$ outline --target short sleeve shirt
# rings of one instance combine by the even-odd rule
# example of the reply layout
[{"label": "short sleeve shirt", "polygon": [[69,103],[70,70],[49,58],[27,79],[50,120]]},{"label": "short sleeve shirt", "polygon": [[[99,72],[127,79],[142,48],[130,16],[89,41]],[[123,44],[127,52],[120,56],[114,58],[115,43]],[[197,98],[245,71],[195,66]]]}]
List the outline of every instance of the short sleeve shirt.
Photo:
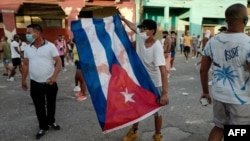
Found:
[{"label": "short sleeve shirt", "polygon": [[22,51],[24,51],[24,49],[27,45],[27,43],[23,42],[22,43],[20,49]]},{"label": "short sleeve shirt", "polygon": [[[147,48],[145,46],[145,40],[139,37],[139,56],[143,64],[150,76],[153,82],[156,87],[160,87],[162,86],[161,75],[160,71],[159,66],[166,66],[165,61],[163,49],[161,42],[158,40],[156,40],[154,44],[151,47]],[[136,32],[139,33],[139,30]]]},{"label": "short sleeve shirt", "polygon": [[14,40],[15,41],[12,41],[10,45],[11,49],[11,58],[20,58],[20,54],[14,49],[17,48],[20,52],[19,43],[18,42]]},{"label": "short sleeve shirt", "polygon": [[64,53],[64,46],[65,48],[64,43],[63,41],[56,40],[56,47],[60,56],[66,55]]},{"label": "short sleeve shirt", "polygon": [[230,34],[226,33],[222,33],[215,36],[208,41],[203,51],[203,55],[211,58],[212,62],[212,66],[214,71],[212,77],[213,82],[212,87],[212,91],[213,98],[219,101],[227,103],[236,104],[250,104],[250,83],[249,85],[250,74],[247,67],[247,62],[250,62],[250,37],[243,33],[238,33]]},{"label": "short sleeve shirt", "polygon": [[185,34],[184,39],[184,46],[191,47],[191,39],[193,39],[189,36],[186,36]]},{"label": "short sleeve shirt", "polygon": [[45,41],[43,45],[41,47],[37,48],[32,45],[29,45],[25,48],[24,53],[24,58],[28,58],[29,62],[29,69],[30,79],[34,80],[34,81],[42,83],[47,81],[47,79],[51,77],[53,75],[54,71],[54,66],[55,64],[54,57],[59,56],[59,54],[54,44],[50,43],[52,42]]},{"label": "short sleeve shirt", "polygon": [[11,55],[10,46],[8,42],[2,42],[3,50],[3,58],[6,59],[11,59]]}]

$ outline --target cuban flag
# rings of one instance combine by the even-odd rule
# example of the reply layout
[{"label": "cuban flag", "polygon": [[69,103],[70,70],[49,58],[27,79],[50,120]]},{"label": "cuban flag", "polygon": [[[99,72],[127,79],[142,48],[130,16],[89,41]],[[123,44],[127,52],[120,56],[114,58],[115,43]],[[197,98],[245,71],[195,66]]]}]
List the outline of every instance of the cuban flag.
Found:
[{"label": "cuban flag", "polygon": [[80,63],[82,68],[82,72],[88,89],[101,127],[104,133],[110,132],[133,124],[144,119],[158,111],[161,107],[157,102],[157,100],[160,96],[158,92],[138,56],[135,49],[132,45],[123,26],[119,14],[101,19],[93,18],[86,18],[76,21],[72,21],[71,26],[79,56]]}]

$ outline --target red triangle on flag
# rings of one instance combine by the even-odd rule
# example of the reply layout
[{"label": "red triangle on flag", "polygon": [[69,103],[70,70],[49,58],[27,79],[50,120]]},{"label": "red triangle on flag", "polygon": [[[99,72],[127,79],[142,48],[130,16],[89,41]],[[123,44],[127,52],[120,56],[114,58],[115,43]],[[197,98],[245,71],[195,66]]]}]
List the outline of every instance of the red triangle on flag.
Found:
[{"label": "red triangle on flag", "polygon": [[111,78],[109,83],[107,99],[107,107],[104,131],[119,127],[119,126],[123,126],[127,124],[132,121],[138,121],[138,119],[143,119],[147,117],[141,118],[146,115],[148,116],[152,115],[154,113],[149,114],[149,113],[158,109],[161,107],[157,102],[157,97],[151,92],[143,88],[135,83],[129,76],[125,70],[118,65],[114,64],[112,66]]}]

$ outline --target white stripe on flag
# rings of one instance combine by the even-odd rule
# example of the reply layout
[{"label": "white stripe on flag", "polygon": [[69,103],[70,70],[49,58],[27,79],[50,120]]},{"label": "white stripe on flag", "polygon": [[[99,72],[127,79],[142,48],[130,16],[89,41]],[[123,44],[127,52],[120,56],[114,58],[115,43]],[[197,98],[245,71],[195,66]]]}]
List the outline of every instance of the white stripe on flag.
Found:
[{"label": "white stripe on flag", "polygon": [[94,59],[98,73],[100,82],[101,83],[101,87],[105,97],[107,100],[107,95],[109,83],[111,76],[110,72],[109,71],[109,66],[108,61],[106,57],[106,53],[104,48],[100,41],[99,40],[97,35],[96,32],[95,26],[92,25],[94,25],[92,19],[91,19],[88,21],[85,19],[84,23],[83,20],[81,21],[82,27],[86,27],[88,28],[84,28],[91,46],[92,51],[94,58]]},{"label": "white stripe on flag", "polygon": [[121,66],[128,74],[131,79],[139,86],[140,86],[139,82],[138,82],[137,78],[136,78],[131,66],[130,63],[127,53],[123,45],[117,35],[114,31],[114,25],[113,18],[111,15],[110,17],[104,18],[105,28],[110,37],[112,41],[112,49]]}]

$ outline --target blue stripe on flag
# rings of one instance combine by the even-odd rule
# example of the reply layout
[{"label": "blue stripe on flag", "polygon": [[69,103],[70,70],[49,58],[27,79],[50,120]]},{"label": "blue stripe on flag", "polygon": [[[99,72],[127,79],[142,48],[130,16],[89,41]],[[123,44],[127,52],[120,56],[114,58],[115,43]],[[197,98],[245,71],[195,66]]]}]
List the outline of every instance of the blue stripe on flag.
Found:
[{"label": "blue stripe on flag", "polygon": [[76,45],[78,52],[83,74],[86,81],[85,81],[89,91],[91,95],[92,102],[94,105],[101,127],[103,128],[105,123],[106,108],[107,106],[106,100],[103,93],[96,66],[89,41],[86,33],[83,29],[80,20],[76,21],[72,21],[71,24],[71,29],[73,32]]},{"label": "blue stripe on flag", "polygon": [[112,49],[112,42],[110,37],[105,28],[105,24],[103,20],[104,19],[101,19],[93,18],[93,23],[95,27],[97,36],[102,45],[103,46],[106,53],[106,57],[108,61],[109,66],[109,70],[111,73],[112,64],[114,63],[120,65],[115,56]]},{"label": "blue stripe on flag", "polygon": [[116,15],[113,16],[115,28],[115,32],[123,45],[124,46],[127,53],[134,73],[140,85],[144,88],[153,93],[158,97],[160,97],[159,93],[153,83],[150,77],[139,58],[139,57],[136,52],[135,49],[132,44],[128,37],[126,32],[121,22],[120,16],[116,14]]}]

